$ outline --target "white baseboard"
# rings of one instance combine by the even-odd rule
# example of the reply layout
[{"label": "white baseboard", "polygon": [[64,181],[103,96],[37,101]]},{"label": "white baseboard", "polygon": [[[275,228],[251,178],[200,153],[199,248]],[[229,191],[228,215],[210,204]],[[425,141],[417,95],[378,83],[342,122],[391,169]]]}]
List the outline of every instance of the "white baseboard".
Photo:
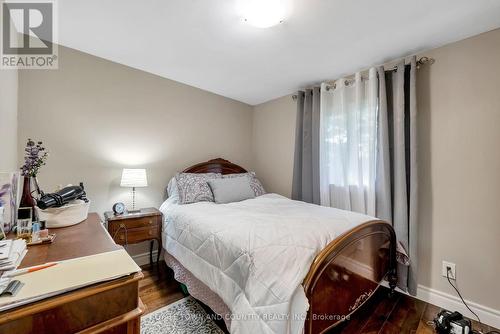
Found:
[{"label": "white baseboard", "polygon": [[[131,256],[133,260],[137,263],[137,265],[141,266],[149,264],[150,262],[149,252],[147,252],[143,253],[134,255]],[[156,261],[157,254],[157,250],[153,250],[153,261]]]},{"label": "white baseboard", "polygon": [[[474,315],[467,309],[458,296],[453,295],[434,289],[425,286],[419,285],[417,289],[417,294],[416,298],[451,311],[457,311],[472,319],[476,319]],[[480,318],[482,323],[492,326],[496,328],[500,328],[500,311],[468,300],[465,300],[469,306]]]}]

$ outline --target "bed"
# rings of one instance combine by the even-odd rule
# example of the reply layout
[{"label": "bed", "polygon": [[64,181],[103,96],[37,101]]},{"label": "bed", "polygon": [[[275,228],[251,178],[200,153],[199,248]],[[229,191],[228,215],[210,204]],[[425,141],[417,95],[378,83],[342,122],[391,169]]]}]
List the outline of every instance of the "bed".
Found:
[{"label": "bed", "polygon": [[[192,295],[209,306],[217,313],[222,315],[231,333],[310,334],[323,333],[347,319],[374,294],[385,278],[393,292],[397,282],[396,267],[396,240],[394,230],[390,224],[361,214],[294,201],[276,194],[266,194],[236,203],[218,204],[208,202],[180,205],[166,201],[160,209],[164,215],[163,241],[166,262],[174,271],[177,280],[186,284]],[[184,169],[185,173],[220,173],[224,175],[246,173],[245,169],[224,159],[214,159]]]}]

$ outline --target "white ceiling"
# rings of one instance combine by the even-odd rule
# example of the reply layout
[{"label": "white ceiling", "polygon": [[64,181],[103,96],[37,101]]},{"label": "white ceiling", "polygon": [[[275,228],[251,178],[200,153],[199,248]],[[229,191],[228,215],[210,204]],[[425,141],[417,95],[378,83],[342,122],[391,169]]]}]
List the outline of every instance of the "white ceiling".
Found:
[{"label": "white ceiling", "polygon": [[294,92],[299,88],[327,79],[331,79],[403,56],[458,40],[500,27],[500,0],[290,0],[291,11],[283,24],[267,29],[259,29],[245,24],[235,9],[235,0],[65,0],[59,2],[59,42],[63,45],[253,105]]}]

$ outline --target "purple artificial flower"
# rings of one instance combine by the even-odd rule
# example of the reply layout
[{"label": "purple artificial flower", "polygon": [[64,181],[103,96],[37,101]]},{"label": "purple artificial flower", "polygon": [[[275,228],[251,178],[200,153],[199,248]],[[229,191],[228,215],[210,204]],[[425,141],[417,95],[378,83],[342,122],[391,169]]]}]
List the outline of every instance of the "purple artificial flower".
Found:
[{"label": "purple artificial flower", "polygon": [[36,144],[32,139],[28,139],[25,149],[24,163],[21,167],[21,172],[23,176],[36,177],[38,173],[41,166],[45,165],[48,156],[48,152],[46,150],[42,145],[43,143],[39,140]]}]

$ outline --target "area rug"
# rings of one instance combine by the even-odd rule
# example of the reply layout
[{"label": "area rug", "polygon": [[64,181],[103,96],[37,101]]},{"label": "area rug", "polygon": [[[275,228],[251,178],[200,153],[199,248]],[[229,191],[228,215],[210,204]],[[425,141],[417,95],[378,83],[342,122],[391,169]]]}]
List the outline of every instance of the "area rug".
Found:
[{"label": "area rug", "polygon": [[141,334],[190,334],[194,333],[207,334],[225,334],[210,318],[205,311],[192,297],[188,296],[172,304],[166,306],[146,315],[141,318]]}]

